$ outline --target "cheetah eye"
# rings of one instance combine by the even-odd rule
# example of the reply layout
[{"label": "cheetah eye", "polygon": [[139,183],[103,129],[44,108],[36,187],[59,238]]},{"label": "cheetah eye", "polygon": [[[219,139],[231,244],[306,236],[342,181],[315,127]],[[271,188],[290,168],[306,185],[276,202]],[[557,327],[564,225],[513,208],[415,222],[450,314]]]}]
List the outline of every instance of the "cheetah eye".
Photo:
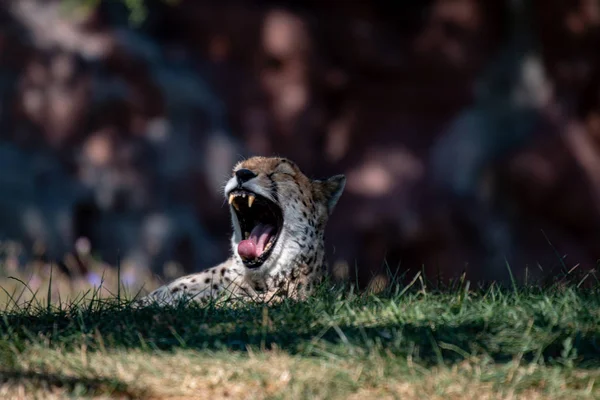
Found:
[{"label": "cheetah eye", "polygon": [[275,173],[283,174],[286,175],[294,177],[296,176],[296,173],[292,167],[288,164],[280,164],[275,171]]},{"label": "cheetah eye", "polygon": [[295,174],[285,171],[273,171],[266,176],[271,177],[272,177],[275,175],[285,175],[294,178],[295,176]]}]

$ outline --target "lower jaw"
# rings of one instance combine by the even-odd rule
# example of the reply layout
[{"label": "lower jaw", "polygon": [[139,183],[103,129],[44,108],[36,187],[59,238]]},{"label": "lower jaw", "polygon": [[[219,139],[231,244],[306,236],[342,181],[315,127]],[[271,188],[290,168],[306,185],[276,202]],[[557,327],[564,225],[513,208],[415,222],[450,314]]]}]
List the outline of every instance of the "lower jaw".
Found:
[{"label": "lower jaw", "polygon": [[247,263],[240,255],[236,253],[239,258],[241,261],[243,266],[248,270],[254,270],[252,271],[258,270],[263,267],[266,261],[266,260],[253,265],[253,263]]},{"label": "lower jaw", "polygon": [[264,263],[264,262],[257,266],[251,266],[244,263],[243,264],[245,268],[251,271],[256,271],[263,267]]},{"label": "lower jaw", "polygon": [[234,243],[233,245],[235,249],[235,253],[239,258],[243,265],[247,270],[255,271],[260,269],[265,266],[268,262],[272,255],[273,250],[277,243],[278,238],[279,240],[279,236],[278,234],[276,238],[273,242],[267,251],[269,252],[269,253],[264,260],[257,265],[256,266],[250,265],[247,264],[244,260],[237,252],[237,247],[240,243]]},{"label": "lower jaw", "polygon": [[241,259],[243,267],[248,271],[255,272],[259,271],[264,270],[267,265],[268,265],[272,255],[270,254],[265,260],[256,265],[250,265],[243,261],[239,255],[237,256]]}]

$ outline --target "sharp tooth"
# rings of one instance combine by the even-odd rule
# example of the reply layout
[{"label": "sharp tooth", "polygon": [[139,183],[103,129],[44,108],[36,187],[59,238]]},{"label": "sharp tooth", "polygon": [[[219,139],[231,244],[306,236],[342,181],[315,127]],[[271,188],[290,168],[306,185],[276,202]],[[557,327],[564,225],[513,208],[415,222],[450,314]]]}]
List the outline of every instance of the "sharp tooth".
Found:
[{"label": "sharp tooth", "polygon": [[229,199],[228,201],[230,205],[232,204],[235,198],[235,195],[234,194],[230,194]]},{"label": "sharp tooth", "polygon": [[248,200],[248,206],[249,208],[253,206],[252,205],[255,199],[255,196],[253,195],[249,195]]},{"label": "sharp tooth", "polygon": [[248,239],[250,235],[250,233],[249,232],[245,232],[244,236],[245,234],[245,239]]},{"label": "sharp tooth", "polygon": [[238,211],[240,210],[239,208],[239,204],[238,206],[237,202],[234,202],[232,203],[236,210]]}]

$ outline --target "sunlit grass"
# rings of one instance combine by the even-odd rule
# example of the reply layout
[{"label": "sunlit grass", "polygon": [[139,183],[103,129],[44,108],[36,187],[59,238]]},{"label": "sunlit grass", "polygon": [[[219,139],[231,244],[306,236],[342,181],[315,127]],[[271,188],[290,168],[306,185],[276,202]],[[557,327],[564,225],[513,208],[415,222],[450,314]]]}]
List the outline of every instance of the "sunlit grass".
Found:
[{"label": "sunlit grass", "polygon": [[122,268],[117,268],[96,260],[88,260],[85,273],[76,272],[71,274],[54,264],[39,262],[31,262],[24,265],[7,266],[7,263],[0,263],[0,310],[6,311],[13,307],[21,308],[27,305],[38,304],[70,304],[97,299],[114,298],[132,298],[139,294],[144,294],[159,286],[161,282],[152,274],[148,271],[140,270],[127,265]]}]

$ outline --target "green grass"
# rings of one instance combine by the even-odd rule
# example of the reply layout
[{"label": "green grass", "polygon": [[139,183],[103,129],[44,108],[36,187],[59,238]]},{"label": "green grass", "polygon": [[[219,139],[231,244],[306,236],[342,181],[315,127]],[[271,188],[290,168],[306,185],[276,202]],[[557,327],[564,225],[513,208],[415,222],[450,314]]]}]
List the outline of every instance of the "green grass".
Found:
[{"label": "green grass", "polygon": [[284,301],[278,304],[248,304],[229,307],[218,304],[133,309],[128,299],[100,295],[99,289],[69,302],[50,303],[41,296],[21,302],[11,293],[0,315],[0,398],[40,397],[205,398],[482,398],[600,398],[600,288],[555,287],[550,289],[501,289],[493,286],[486,290],[468,291],[466,287],[439,292],[396,286],[381,294],[355,294],[350,290],[325,283],[314,297],[305,302]]}]

